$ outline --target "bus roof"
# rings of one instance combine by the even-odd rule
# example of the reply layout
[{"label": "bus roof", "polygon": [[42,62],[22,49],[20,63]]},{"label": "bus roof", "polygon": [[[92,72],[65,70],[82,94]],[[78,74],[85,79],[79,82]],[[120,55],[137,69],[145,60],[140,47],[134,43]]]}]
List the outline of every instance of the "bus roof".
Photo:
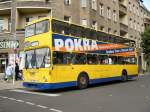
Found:
[{"label": "bus roof", "polygon": [[88,29],[103,33],[104,34],[109,35],[116,38],[121,41],[124,42],[128,42],[126,43],[130,42],[135,43],[135,41],[131,39],[127,38],[125,38],[122,36],[110,33],[104,32],[106,31],[96,30],[95,29],[88,27],[84,27],[86,26],[76,24],[71,22],[71,23],[66,21],[55,18],[52,18],[50,15],[49,17],[45,17],[35,20],[32,21],[27,24],[26,26],[32,25],[33,24],[47,19],[52,20],[50,19],[54,20],[69,24],[69,25],[73,25]]},{"label": "bus roof", "polygon": [[24,27],[29,26],[38,22],[48,19],[52,18],[50,17],[45,17],[35,20],[32,21],[28,23],[28,24]]}]

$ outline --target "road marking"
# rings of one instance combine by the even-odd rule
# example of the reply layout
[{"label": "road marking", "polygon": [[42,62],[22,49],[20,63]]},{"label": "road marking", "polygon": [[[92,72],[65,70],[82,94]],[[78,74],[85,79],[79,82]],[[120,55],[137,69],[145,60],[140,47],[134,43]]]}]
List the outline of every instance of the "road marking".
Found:
[{"label": "road marking", "polygon": [[6,99],[9,97],[1,96],[0,97]]},{"label": "road marking", "polygon": [[44,108],[44,109],[48,108],[48,107],[40,105],[36,105],[37,107]]},{"label": "road marking", "polygon": [[15,89],[17,90],[10,90],[10,91],[22,93],[32,94],[37,95],[47,96],[54,97],[61,96],[61,94],[49,94],[36,92],[32,92],[24,90],[19,90]]},{"label": "road marking", "polygon": [[25,101],[13,98],[10,97],[0,96],[0,98],[6,99],[18,102],[23,103],[27,103],[25,104],[36,106],[44,109],[48,109],[55,112],[64,112],[62,111],[57,109],[51,108],[41,105],[37,105],[31,102],[25,102]]},{"label": "road marking", "polygon": [[23,103],[25,101],[21,100],[15,100],[18,102],[22,102]]},{"label": "road marking", "polygon": [[111,97],[112,97],[112,94],[107,95]]},{"label": "road marking", "polygon": [[63,111],[52,108],[49,110],[53,111],[58,112],[63,112]]},{"label": "road marking", "polygon": [[28,102],[24,102],[27,104],[32,105],[36,105],[34,103]]},{"label": "road marking", "polygon": [[16,99],[12,98],[7,98],[7,99],[16,101]]}]

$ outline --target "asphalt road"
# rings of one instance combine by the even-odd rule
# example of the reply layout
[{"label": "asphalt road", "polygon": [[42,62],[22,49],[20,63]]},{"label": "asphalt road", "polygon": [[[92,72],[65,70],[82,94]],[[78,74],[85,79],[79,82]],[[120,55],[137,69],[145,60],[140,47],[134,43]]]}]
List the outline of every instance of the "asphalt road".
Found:
[{"label": "asphalt road", "polygon": [[51,91],[43,91],[45,92],[37,91],[32,91],[19,89],[13,90],[1,90],[0,93],[0,112],[150,112],[150,76],[145,76],[138,79],[140,80],[134,81],[129,81],[124,83],[120,82],[116,82],[100,84],[92,86],[87,89],[82,90],[78,90],[74,88],[64,89],[65,90]]}]

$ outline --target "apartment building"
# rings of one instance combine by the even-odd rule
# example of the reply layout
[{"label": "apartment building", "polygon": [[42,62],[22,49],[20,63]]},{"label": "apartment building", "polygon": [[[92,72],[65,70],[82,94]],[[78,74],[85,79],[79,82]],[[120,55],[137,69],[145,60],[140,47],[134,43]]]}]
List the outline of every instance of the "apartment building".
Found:
[{"label": "apartment building", "polygon": [[140,35],[144,30],[144,26],[149,27],[150,14],[148,10],[144,7],[141,1],[137,0],[0,0],[0,73],[4,71],[7,64],[14,59],[11,57],[17,57],[13,54],[15,54],[16,50],[19,51],[23,50],[24,30],[24,26],[29,22],[36,19],[52,15],[55,19],[56,18],[77,24],[84,25],[82,26],[90,27],[95,29],[122,36],[124,38],[128,38],[136,41],[138,47],[140,47],[141,38]]},{"label": "apartment building", "polygon": [[49,16],[49,15],[51,11],[51,4],[44,0],[0,0],[0,73],[3,73],[5,70],[8,63],[10,63],[14,62],[15,58],[15,57],[19,57],[16,54],[23,50],[24,33],[24,28],[27,23],[35,19],[41,18],[42,17]]}]

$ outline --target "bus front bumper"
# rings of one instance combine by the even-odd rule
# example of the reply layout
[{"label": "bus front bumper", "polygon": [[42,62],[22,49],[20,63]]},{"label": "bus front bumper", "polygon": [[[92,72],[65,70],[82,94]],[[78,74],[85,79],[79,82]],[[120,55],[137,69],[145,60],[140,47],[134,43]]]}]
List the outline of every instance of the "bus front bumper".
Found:
[{"label": "bus front bumper", "polygon": [[56,89],[68,87],[72,87],[77,85],[77,82],[75,81],[71,81],[73,82],[69,82],[55,83],[39,83],[27,82],[23,82],[23,86],[27,88],[39,90],[47,90]]}]

